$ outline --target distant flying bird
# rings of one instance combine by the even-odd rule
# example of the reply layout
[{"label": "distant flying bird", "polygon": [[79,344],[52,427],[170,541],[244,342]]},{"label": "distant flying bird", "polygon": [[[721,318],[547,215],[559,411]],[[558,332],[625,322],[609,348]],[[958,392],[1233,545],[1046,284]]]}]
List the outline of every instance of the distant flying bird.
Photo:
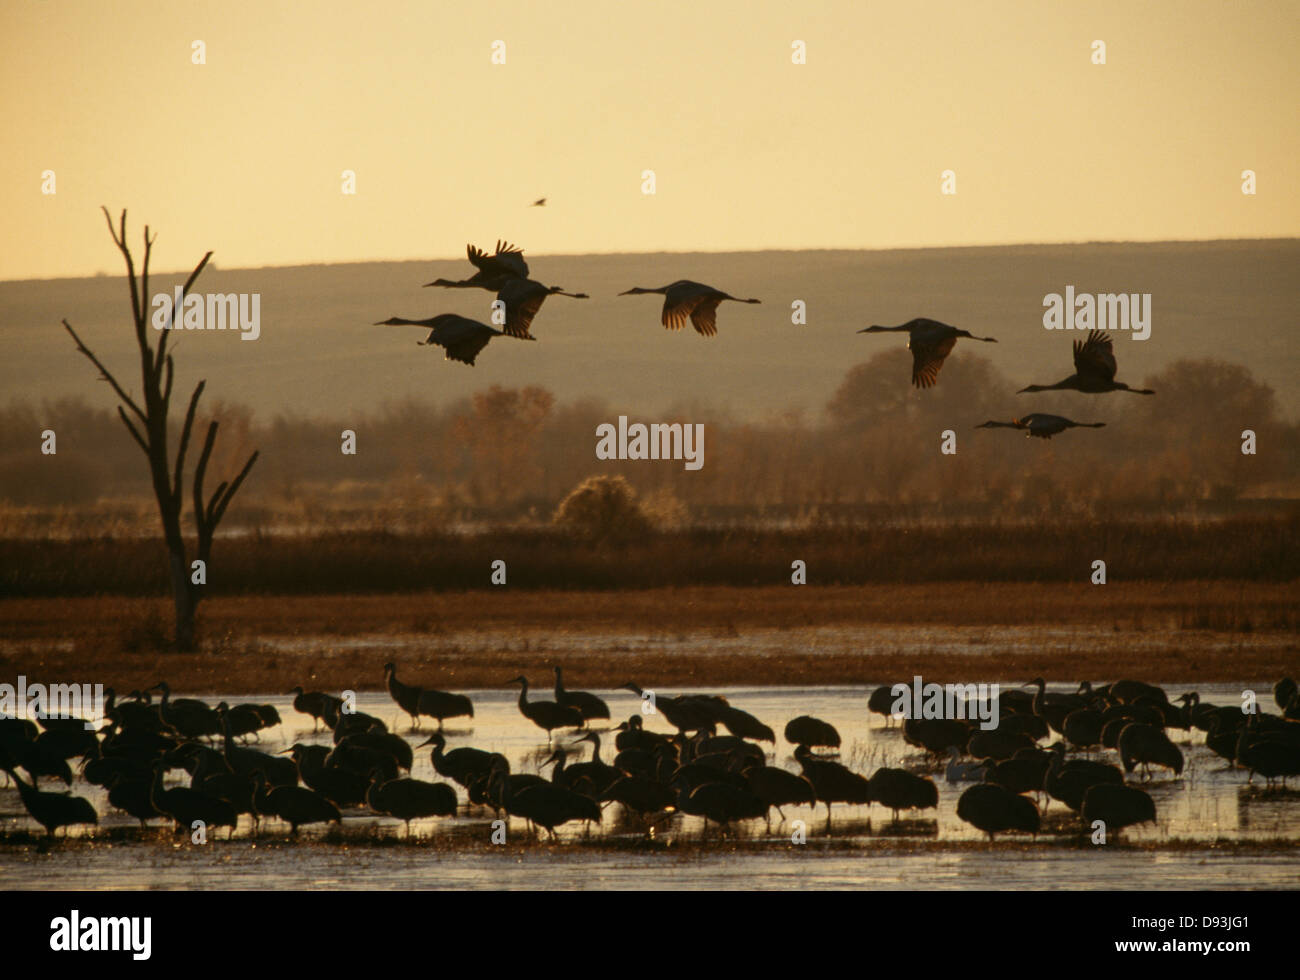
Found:
[{"label": "distant flying bird", "polygon": [[[476,357],[493,337],[505,335],[502,331],[480,322],[453,314],[442,314],[426,320],[414,320],[395,317],[377,323],[376,325],[415,325],[430,328],[430,336],[420,345],[438,345],[445,348],[445,359],[458,361],[473,366]],[[532,336],[524,335],[520,339],[536,340]]]},{"label": "distant flying bird", "polygon": [[975,428],[984,428],[1005,427],[1026,430],[1027,437],[1037,437],[1047,439],[1070,428],[1079,427],[1103,428],[1106,423],[1079,423],[1060,416],[1041,413],[1032,413],[1021,418],[1008,422],[988,421]]},{"label": "distant flying bird", "polygon": [[898,326],[870,326],[857,332],[863,333],[886,332],[907,332],[909,336],[908,347],[913,353],[913,367],[912,384],[920,388],[928,388],[936,383],[939,370],[958,339],[963,337],[988,342],[996,342],[995,338],[977,337],[967,331],[927,318],[916,318]]},{"label": "distant flying bird", "polygon": [[1117,368],[1111,337],[1103,331],[1093,330],[1085,340],[1073,342],[1073,355],[1076,373],[1054,384],[1048,385],[1030,385],[1017,393],[1070,389],[1086,393],[1101,393],[1120,390],[1149,395],[1155,393],[1148,389],[1135,389],[1114,380]]},{"label": "distant flying bird", "polygon": [[661,294],[665,296],[661,320],[663,326],[671,331],[684,328],[688,315],[697,333],[705,336],[716,335],[716,310],[721,301],[728,300],[752,304],[760,303],[759,299],[741,299],[706,285],[688,280],[679,280],[666,286],[655,288],[634,287],[618,295]]},{"label": "distant flying bird", "polygon": [[467,257],[478,271],[468,279],[455,281],[440,278],[424,285],[457,288],[483,288],[496,292],[510,279],[527,279],[529,268],[523,257],[523,250],[509,243],[498,240],[494,254],[490,254],[471,245],[467,245]]},{"label": "distant flying bird", "polygon": [[504,305],[505,313],[504,333],[510,336],[525,339],[534,339],[529,331],[532,322],[548,295],[559,295],[581,299],[590,298],[584,293],[570,293],[557,286],[547,287],[536,281],[524,278],[510,278],[503,283],[497,293],[497,299]]},{"label": "distant flying bird", "polygon": [[536,207],[545,206],[547,203],[547,197],[537,199],[530,207]]}]

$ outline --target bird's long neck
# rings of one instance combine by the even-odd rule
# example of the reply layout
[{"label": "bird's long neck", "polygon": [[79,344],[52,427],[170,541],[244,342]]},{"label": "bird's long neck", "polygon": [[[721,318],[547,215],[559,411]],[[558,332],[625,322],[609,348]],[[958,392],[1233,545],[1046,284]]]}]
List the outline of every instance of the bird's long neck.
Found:
[{"label": "bird's long neck", "polygon": [[528,685],[528,681],[524,680],[521,683],[521,689],[518,701],[519,706],[522,708],[527,705]]}]

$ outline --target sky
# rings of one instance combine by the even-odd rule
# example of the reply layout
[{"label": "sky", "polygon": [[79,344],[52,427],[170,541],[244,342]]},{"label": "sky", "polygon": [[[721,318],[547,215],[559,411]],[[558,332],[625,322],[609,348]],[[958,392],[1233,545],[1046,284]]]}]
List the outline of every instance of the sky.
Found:
[{"label": "sky", "polygon": [[[121,273],[98,207],[129,208],[132,235],[147,221],[157,235],[155,270],[189,269],[209,248],[222,268],[454,256],[504,237],[537,254],[897,247],[1047,242],[1278,237],[1300,235],[1297,51],[1300,5],[1293,2],[961,2],[876,4],[863,2],[449,3],[163,3],[6,0],[0,7],[0,198],[7,233],[0,242],[0,280]],[[1240,192],[1246,169],[1256,172],[1257,194]],[[940,193],[945,170],[955,173],[956,194]],[[342,194],[344,170],[355,172],[356,194]],[[806,45],[806,64],[791,61],[795,40]],[[1105,64],[1093,64],[1095,40],[1105,41]],[[642,193],[646,170],[654,170],[655,194]],[[194,41],[203,41],[205,64],[193,64]],[[493,64],[494,42],[504,43],[504,64]]]}]

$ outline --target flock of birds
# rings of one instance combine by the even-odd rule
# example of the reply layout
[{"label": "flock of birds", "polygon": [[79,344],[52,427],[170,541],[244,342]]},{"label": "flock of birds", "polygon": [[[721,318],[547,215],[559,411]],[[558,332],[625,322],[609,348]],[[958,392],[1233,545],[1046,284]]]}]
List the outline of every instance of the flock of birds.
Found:
[{"label": "flock of birds", "polygon": [[[502,316],[502,329],[449,312],[421,320],[392,317],[375,325],[416,325],[430,330],[424,344],[444,347],[446,359],[474,365],[476,357],[494,337],[505,336],[523,340],[537,340],[529,330],[547,296],[555,295],[588,300],[588,294],[567,292],[561,286],[548,287],[530,277],[522,249],[499,239],[492,253],[467,244],[467,255],[476,272],[462,280],[435,279],[424,286],[485,289],[496,294],[496,308]],[[632,287],[619,295],[655,294],[664,296],[660,323],[669,330],[681,330],[689,320],[697,333],[707,337],[717,335],[716,311],[723,300],[757,305],[759,299],[742,299],[694,280],[679,280],[661,287]],[[1092,330],[1086,339],[1073,342],[1074,373],[1051,385],[1029,385],[1020,392],[1071,390],[1093,394],[1122,391],[1151,395],[1155,392],[1116,381],[1117,365],[1110,336],[1102,330]],[[868,326],[859,333],[906,332],[913,357],[912,385],[927,389],[937,383],[939,371],[959,338],[995,342],[995,338],[979,336],[933,319],[917,318],[898,326]],[[1059,415],[1035,412],[1007,422],[989,420],[976,428],[1006,427],[1024,431],[1027,436],[1048,439],[1072,427],[1101,428],[1105,422],[1080,423]]]},{"label": "flock of birds", "polygon": [[[331,745],[298,742],[273,755],[246,744],[282,721],[274,706],[173,698],[166,682],[120,700],[109,690],[101,731],[79,719],[0,719],[0,761],[29,815],[52,836],[59,827],[98,823],[98,814],[87,798],[39,789],[42,777],[72,785],[71,760],[78,760],[83,780],[107,789],[109,804],[140,821],[169,820],[180,833],[196,826],[236,828],[242,814],[250,815],[256,833],[270,817],[283,821],[295,836],[302,825],[342,822],[344,812],[357,809],[409,822],[485,806],[551,832],[568,822],[600,825],[607,807],[617,803],[647,834],[675,813],[699,816],[725,830],[738,822],[786,816],[783,807],[826,805],[828,832],[833,804],[886,807],[897,823],[900,812],[938,807],[936,782],[907,768],[881,767],[868,777],[837,761],[841,735],[831,724],[807,715],[790,719],[783,732],[800,772],[775,765],[775,731],[718,695],[655,696],[654,709],[676,734],[649,731],[639,711],[610,731],[610,706],[596,694],[566,689],[561,668],[555,667],[554,700],[531,700],[527,677],[517,677],[520,715],[546,733],[550,774],[512,772],[505,755],[466,745],[448,750],[443,722],[475,714],[465,695],[403,683],[391,662],[384,667],[386,689],[417,731],[422,717],[435,719],[438,730],[417,746],[334,694],[294,688],[293,708],[331,731]],[[901,720],[901,738],[923,753],[911,768],[931,771],[945,757],[948,782],[973,782],[957,800],[956,816],[990,836],[1005,832],[1038,833],[1048,800],[1058,801],[1081,816],[1087,828],[1103,820],[1109,834],[1157,818],[1152,797],[1125,777],[1160,767],[1181,778],[1185,756],[1168,732],[1200,730],[1213,753],[1271,785],[1300,774],[1300,691],[1292,678],[1279,681],[1273,692],[1280,715],[1204,703],[1194,691],[1173,700],[1159,687],[1130,679],[1095,688],[1085,681],[1074,694],[1049,693],[1040,677],[1022,689],[1001,692],[995,729],[952,718]],[[440,783],[410,778],[415,750],[427,747]],[[892,685],[872,692],[866,707],[894,724]],[[593,724],[603,722],[613,745],[612,761],[601,758],[605,743]],[[569,764],[574,748],[591,743],[591,760]],[[553,744],[562,729],[582,734],[566,746]],[[965,718],[986,717],[989,706],[967,705]],[[166,776],[184,770],[189,785],[167,785]],[[650,693],[629,682],[625,688],[646,703]]]}]

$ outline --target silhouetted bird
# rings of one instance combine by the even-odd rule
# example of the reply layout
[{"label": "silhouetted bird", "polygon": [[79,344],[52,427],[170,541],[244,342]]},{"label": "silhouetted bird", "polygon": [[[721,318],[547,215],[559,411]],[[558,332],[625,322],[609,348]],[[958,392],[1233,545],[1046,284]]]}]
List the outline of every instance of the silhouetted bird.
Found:
[{"label": "silhouetted bird", "polygon": [[1070,428],[1079,427],[1102,428],[1106,423],[1084,423],[1076,422],[1060,416],[1041,413],[1031,413],[1018,419],[1014,419],[1010,422],[988,421],[975,427],[978,428],[990,428],[1003,427],[1024,430],[1027,436],[1048,439]]},{"label": "silhouetted bird", "polygon": [[1119,831],[1126,827],[1146,822],[1156,822],[1156,811],[1154,803],[1150,796],[1142,790],[1121,784],[1102,783],[1094,785],[1087,789],[1081,805],[1081,814],[1085,823],[1090,824],[1098,820],[1104,822],[1107,833]]},{"label": "silhouetted bird", "polygon": [[654,288],[634,287],[619,295],[661,294],[665,297],[661,318],[662,325],[669,330],[681,330],[689,317],[696,332],[704,336],[714,336],[716,332],[716,311],[721,301],[728,300],[750,304],[760,303],[759,299],[741,299],[706,285],[688,280],[678,280],[668,285]]},{"label": "silhouetted bird", "polygon": [[555,701],[560,705],[576,709],[581,713],[584,723],[591,719],[610,719],[610,713],[607,703],[597,696],[586,691],[569,691],[564,688],[562,667],[556,665],[554,669],[555,677]]},{"label": "silhouetted bird", "polygon": [[[458,361],[473,366],[478,355],[493,337],[503,336],[504,332],[486,324],[454,314],[442,314],[425,320],[414,320],[392,317],[375,325],[417,325],[430,329],[429,337],[420,345],[437,345],[445,348],[445,359]],[[535,340],[530,335],[518,339]]]},{"label": "silhouetted bird", "polygon": [[916,318],[898,326],[870,326],[859,331],[861,333],[892,332],[906,332],[909,336],[908,348],[912,351],[913,359],[912,385],[921,388],[928,388],[936,383],[939,370],[958,339],[965,338],[987,342],[997,342],[993,337],[977,337],[967,331],[928,318]]},{"label": "silhouetted bird", "polygon": [[1040,827],[1040,816],[1038,810],[1030,800],[1011,791],[998,784],[987,782],[968,788],[958,800],[956,811],[959,818],[988,834],[991,840],[998,833],[1015,830],[1036,834]]},{"label": "silhouetted bird", "polygon": [[784,735],[787,741],[797,746],[802,745],[813,747],[839,748],[841,744],[840,735],[832,725],[811,716],[805,715],[794,718],[788,722],[784,730]]},{"label": "silhouetted bird", "polygon": [[496,292],[506,280],[513,278],[527,279],[529,268],[523,257],[523,250],[498,239],[494,253],[490,254],[471,245],[467,244],[467,257],[477,270],[469,279],[454,281],[440,278],[424,285],[454,288],[483,288]]},{"label": "silhouetted bird", "polygon": [[23,781],[12,767],[4,769],[16,785],[21,799],[29,815],[46,829],[47,836],[53,836],[56,829],[80,824],[98,824],[98,816],[92,804],[84,798],[60,793],[46,793]]},{"label": "silhouetted bird", "polygon": [[1018,393],[1068,389],[1088,393],[1102,393],[1120,390],[1149,395],[1155,393],[1147,389],[1135,389],[1114,380],[1117,368],[1111,337],[1103,331],[1093,330],[1085,340],[1073,342],[1074,362],[1077,372],[1052,385],[1029,385]]}]

